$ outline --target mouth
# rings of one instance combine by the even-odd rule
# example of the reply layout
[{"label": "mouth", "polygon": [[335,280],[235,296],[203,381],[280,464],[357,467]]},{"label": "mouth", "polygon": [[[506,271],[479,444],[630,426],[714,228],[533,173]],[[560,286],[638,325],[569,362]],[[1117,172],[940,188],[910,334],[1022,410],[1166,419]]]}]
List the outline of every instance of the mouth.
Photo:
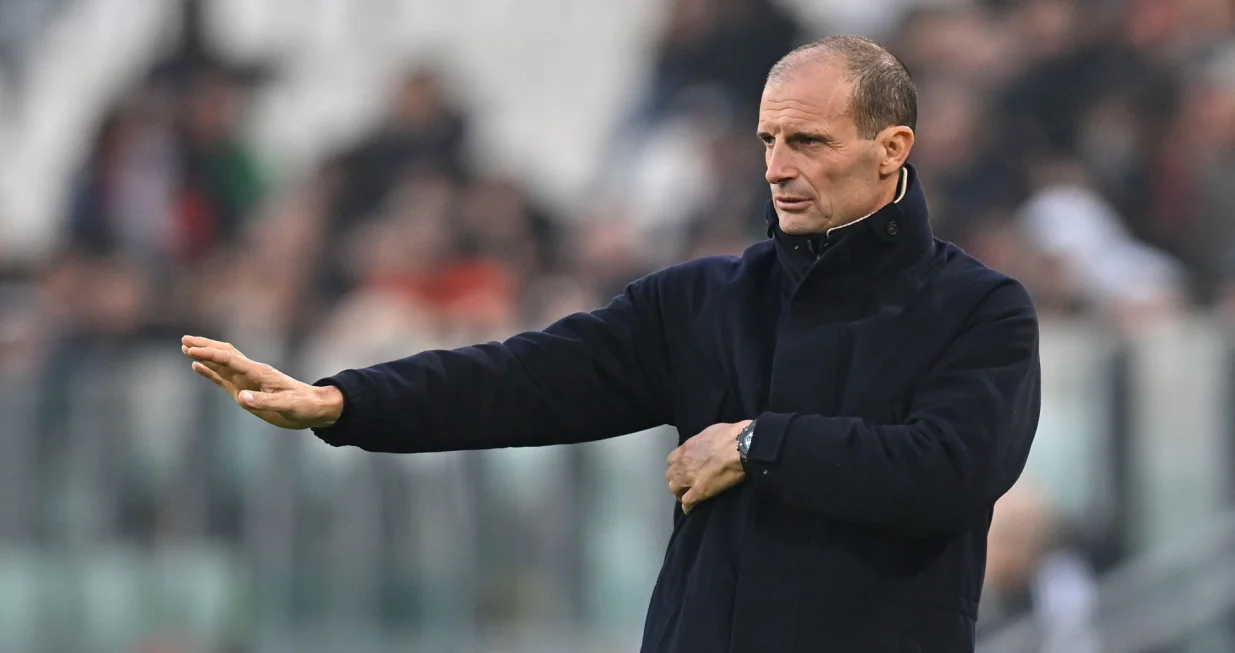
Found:
[{"label": "mouth", "polygon": [[801,211],[811,206],[812,202],[808,199],[792,197],[774,197],[775,206],[779,209],[790,212]]}]

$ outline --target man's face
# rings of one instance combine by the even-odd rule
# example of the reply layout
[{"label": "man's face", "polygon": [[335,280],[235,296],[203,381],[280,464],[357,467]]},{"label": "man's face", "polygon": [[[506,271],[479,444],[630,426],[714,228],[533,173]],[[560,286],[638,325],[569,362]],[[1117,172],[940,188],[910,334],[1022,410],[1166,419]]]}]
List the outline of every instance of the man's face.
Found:
[{"label": "man's face", "polygon": [[881,163],[886,162],[886,152],[879,139],[863,139],[859,135],[850,110],[851,86],[840,66],[827,62],[805,64],[784,79],[773,81],[766,86],[761,100],[758,133],[765,146],[766,178],[769,183],[781,229],[788,234],[799,235],[823,232],[830,228],[846,224],[873,212],[891,200],[887,183],[881,184]]}]

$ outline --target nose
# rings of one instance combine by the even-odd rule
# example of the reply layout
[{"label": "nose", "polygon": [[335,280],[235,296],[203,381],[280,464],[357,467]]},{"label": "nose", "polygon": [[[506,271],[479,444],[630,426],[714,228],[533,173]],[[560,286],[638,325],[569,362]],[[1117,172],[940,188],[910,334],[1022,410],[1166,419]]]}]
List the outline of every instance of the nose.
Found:
[{"label": "nose", "polygon": [[770,185],[778,185],[795,177],[797,172],[791,161],[790,153],[786,147],[779,143],[775,143],[767,152],[765,157],[766,165],[765,178]]}]

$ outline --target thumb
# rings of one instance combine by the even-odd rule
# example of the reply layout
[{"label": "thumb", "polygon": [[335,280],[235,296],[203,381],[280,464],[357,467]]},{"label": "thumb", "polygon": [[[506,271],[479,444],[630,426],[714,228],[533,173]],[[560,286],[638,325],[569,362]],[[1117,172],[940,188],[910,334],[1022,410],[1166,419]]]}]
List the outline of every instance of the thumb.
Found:
[{"label": "thumb", "polygon": [[285,403],[284,399],[273,393],[259,392],[248,390],[244,390],[239,393],[238,398],[240,404],[246,409],[277,411],[286,409]]}]

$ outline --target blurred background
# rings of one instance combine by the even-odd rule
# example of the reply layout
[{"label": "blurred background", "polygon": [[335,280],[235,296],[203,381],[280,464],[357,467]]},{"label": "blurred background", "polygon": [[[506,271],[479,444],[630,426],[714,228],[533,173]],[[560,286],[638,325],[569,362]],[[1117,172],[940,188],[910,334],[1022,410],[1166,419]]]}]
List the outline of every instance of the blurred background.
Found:
[{"label": "blurred background", "polygon": [[364,454],[262,426],[190,370],[177,341],[184,332],[215,336],[306,380],[431,348],[502,338],[605,303],[630,279],[688,257],[739,251],[764,236],[761,209],[768,196],[753,122],[766,69],[793,46],[830,33],[855,32],[881,39],[906,61],[919,86],[921,114],[914,156],[932,206],[935,232],[1030,286],[1043,317],[1044,411],[1025,478],[997,507],[980,626],[983,653],[1230,653],[1235,647],[1235,347],[1235,4],[1227,0],[451,0],[0,0],[0,653],[633,652],[672,520],[663,462],[677,435],[665,429],[578,447],[410,456]]}]

